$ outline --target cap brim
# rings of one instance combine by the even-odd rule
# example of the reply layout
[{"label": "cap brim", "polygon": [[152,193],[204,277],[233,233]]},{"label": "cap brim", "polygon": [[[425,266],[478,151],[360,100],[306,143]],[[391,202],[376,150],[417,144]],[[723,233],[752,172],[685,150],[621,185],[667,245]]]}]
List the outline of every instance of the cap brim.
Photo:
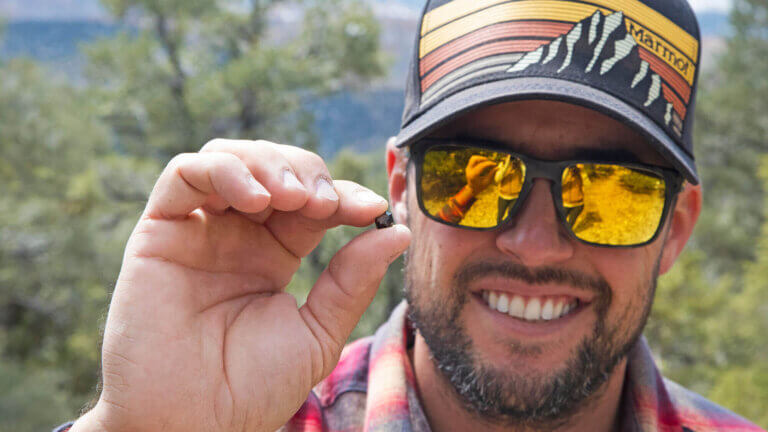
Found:
[{"label": "cap brim", "polygon": [[691,183],[698,184],[699,180],[693,157],[678,146],[655,122],[633,107],[606,92],[579,83],[553,78],[539,78],[521,77],[501,80],[474,86],[450,96],[430,108],[400,131],[397,137],[396,146],[409,145],[450,121],[461,115],[478,107],[512,101],[538,99],[555,100],[567,102],[593,109],[627,124],[649,140],[653,147],[681,173]]}]

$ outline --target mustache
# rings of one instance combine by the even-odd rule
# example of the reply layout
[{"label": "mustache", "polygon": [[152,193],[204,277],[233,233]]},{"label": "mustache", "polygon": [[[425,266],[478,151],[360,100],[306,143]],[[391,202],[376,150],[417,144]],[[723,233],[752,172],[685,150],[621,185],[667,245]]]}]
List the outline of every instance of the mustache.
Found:
[{"label": "mustache", "polygon": [[465,287],[471,282],[484,277],[497,276],[521,281],[531,285],[539,285],[551,283],[563,284],[595,293],[602,302],[610,302],[612,290],[609,284],[603,277],[590,275],[577,271],[547,266],[543,267],[531,268],[512,262],[495,263],[491,262],[479,262],[465,265],[454,275],[454,281],[458,287]]}]

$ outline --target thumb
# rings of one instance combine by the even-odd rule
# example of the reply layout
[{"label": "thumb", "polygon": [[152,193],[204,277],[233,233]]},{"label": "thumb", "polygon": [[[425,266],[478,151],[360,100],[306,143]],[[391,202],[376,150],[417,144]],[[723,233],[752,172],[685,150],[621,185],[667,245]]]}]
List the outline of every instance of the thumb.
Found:
[{"label": "thumb", "polygon": [[336,253],[310,292],[306,302],[300,309],[300,314],[316,338],[322,351],[322,364],[313,371],[316,384],[329,374],[336,364],[340,353],[347,339],[374,297],[381,281],[388,267],[410,244],[411,232],[403,225],[396,225],[391,228],[367,231],[355,238]]}]

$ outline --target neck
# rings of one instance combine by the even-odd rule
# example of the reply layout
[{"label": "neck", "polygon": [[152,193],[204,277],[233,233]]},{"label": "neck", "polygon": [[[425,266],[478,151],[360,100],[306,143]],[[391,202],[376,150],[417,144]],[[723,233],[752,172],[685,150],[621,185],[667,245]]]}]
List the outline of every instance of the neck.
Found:
[{"label": "neck", "polygon": [[[424,411],[432,431],[436,432],[455,431],[471,431],[482,430],[491,432],[528,431],[525,429],[512,429],[507,426],[490,425],[466,410],[449,382],[441,374],[434,365],[429,349],[421,335],[417,332],[411,356],[416,381]],[[581,431],[609,432],[617,429],[619,408],[626,368],[626,357],[615,367],[611,376],[593,396],[594,399],[585,405],[589,409],[578,413],[563,426],[556,431],[560,432]]]}]

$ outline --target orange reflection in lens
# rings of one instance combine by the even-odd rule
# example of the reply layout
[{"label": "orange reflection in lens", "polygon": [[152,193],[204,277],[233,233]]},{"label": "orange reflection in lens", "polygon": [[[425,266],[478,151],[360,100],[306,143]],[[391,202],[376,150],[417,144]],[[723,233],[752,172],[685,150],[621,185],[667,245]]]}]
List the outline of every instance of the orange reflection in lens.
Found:
[{"label": "orange reflection in lens", "polygon": [[484,149],[446,146],[427,149],[422,167],[421,192],[423,204],[429,214],[448,223],[477,228],[489,228],[497,226],[510,209],[519,195],[525,175],[525,169],[521,161],[507,154]]}]

